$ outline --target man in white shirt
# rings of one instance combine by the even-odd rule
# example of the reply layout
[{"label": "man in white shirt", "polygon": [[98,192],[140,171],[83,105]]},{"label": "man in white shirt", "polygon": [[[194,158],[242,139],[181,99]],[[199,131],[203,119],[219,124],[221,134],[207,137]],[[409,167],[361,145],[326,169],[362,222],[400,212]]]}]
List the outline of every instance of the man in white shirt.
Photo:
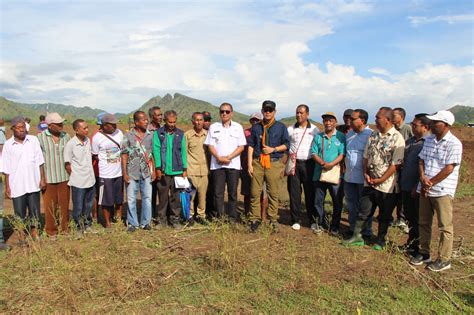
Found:
[{"label": "man in white shirt", "polygon": [[228,196],[228,212],[231,222],[237,221],[237,187],[241,169],[240,156],[247,142],[246,141],[242,126],[232,120],[233,108],[231,104],[227,103],[223,103],[220,107],[220,113],[221,121],[215,123],[210,126],[205,142],[212,156],[210,168],[213,180],[214,190],[214,212],[211,216],[219,218],[224,216],[224,195],[225,187],[227,184]]},{"label": "man in white shirt", "polygon": [[[11,128],[14,136],[5,142],[2,154],[3,172],[6,176],[5,181],[6,186],[5,193],[7,198],[12,199],[15,215],[25,222],[31,229],[30,234],[34,240],[38,238],[38,234],[40,211],[40,190],[45,189],[46,185],[45,175],[43,169],[44,159],[38,139],[32,135],[27,135],[25,121],[22,117],[15,117],[11,122]],[[22,234],[20,239],[24,238]]]},{"label": "man in white shirt", "polygon": [[95,134],[92,141],[92,153],[99,162],[99,199],[98,204],[102,206],[103,213],[106,227],[111,227],[111,215],[115,208],[116,219],[121,221],[122,217],[123,191],[123,185],[121,161],[121,145],[123,138],[123,133],[117,127],[118,121],[113,114],[105,114],[102,118],[102,130]]},{"label": "man in white shirt", "polygon": [[314,170],[314,162],[311,156],[311,146],[315,133],[319,133],[319,129],[309,121],[309,106],[302,104],[296,107],[296,123],[288,128],[288,132],[290,139],[289,158],[295,156],[296,161],[294,169],[291,174],[287,174],[287,184],[290,201],[290,210],[293,224],[292,227],[293,230],[299,230],[301,223],[301,213],[302,205],[301,200],[302,186],[304,191],[306,210],[310,222],[316,215],[315,202],[315,192],[312,177]]}]

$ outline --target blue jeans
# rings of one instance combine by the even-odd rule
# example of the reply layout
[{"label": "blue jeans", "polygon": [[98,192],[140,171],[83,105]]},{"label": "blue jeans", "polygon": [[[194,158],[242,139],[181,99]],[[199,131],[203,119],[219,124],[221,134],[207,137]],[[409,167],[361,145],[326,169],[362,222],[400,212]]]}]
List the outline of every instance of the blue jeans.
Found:
[{"label": "blue jeans", "polygon": [[127,186],[127,199],[128,207],[127,218],[128,224],[135,227],[139,227],[138,219],[136,203],[138,190],[140,189],[141,197],[141,211],[140,226],[144,227],[145,226],[150,224],[151,220],[151,201],[152,189],[151,178],[149,177],[145,178],[141,177],[138,181],[131,178],[129,183]]},{"label": "blue jeans", "polygon": [[95,194],[95,185],[89,188],[80,188],[71,186],[73,207],[73,218],[76,225],[78,229],[83,229],[92,225],[92,221],[91,210],[94,200]]},{"label": "blue jeans", "polygon": [[342,204],[338,201],[340,200],[337,196],[338,188],[339,190],[339,185],[332,184],[318,181],[314,182],[315,192],[315,206],[316,212],[318,216],[318,224],[326,228],[328,225],[326,221],[324,210],[324,202],[327,190],[329,191],[333,204],[333,212],[342,212]]},{"label": "blue jeans", "polygon": [[[357,219],[360,206],[360,200],[362,195],[363,187],[364,189],[364,184],[345,182],[344,185],[344,192],[348,205],[349,214],[348,218],[350,226],[350,230],[354,232],[355,223]],[[367,222],[367,226],[363,232],[361,233],[365,236],[370,236],[372,233],[372,222],[373,218],[371,216]]]}]

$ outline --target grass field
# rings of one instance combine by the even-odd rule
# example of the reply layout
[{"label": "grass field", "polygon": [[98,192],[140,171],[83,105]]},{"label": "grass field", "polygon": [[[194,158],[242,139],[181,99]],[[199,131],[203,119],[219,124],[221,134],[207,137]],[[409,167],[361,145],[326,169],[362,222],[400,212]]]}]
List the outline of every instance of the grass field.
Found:
[{"label": "grass field", "polygon": [[[72,235],[64,235],[54,242],[46,238],[35,242],[28,239],[28,247],[14,247],[10,252],[0,252],[0,313],[196,313],[389,313],[474,314],[474,182],[471,176],[472,155],[466,153],[458,191],[455,199],[454,220],[455,234],[453,268],[440,274],[429,272],[422,267],[414,268],[408,264],[408,258],[397,248],[406,241],[406,235],[396,228],[389,230],[390,245],[383,251],[378,252],[367,246],[353,249],[340,246],[340,239],[324,233],[318,236],[313,234],[306,227],[296,233],[289,227],[287,199],[284,184],[281,189],[283,224],[279,225],[277,234],[265,226],[256,234],[249,234],[245,225],[232,226],[216,223],[206,227],[197,225],[178,232],[167,228],[158,231],[127,233],[122,225],[116,224],[110,233],[98,226],[99,234],[87,235],[82,240],[75,240]],[[435,257],[438,234],[435,220],[433,232],[433,253]],[[473,153],[471,137],[464,142],[468,152]]]}]

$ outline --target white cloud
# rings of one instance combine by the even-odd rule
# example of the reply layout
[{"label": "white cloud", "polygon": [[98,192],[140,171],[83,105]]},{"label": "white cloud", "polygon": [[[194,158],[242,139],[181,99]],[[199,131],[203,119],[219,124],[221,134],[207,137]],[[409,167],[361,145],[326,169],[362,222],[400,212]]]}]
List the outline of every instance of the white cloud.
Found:
[{"label": "white cloud", "polygon": [[441,22],[450,24],[472,22],[474,21],[474,14],[461,14],[459,15],[441,15],[432,17],[422,16],[409,16],[408,18],[413,26],[417,26],[430,23],[437,23]]}]

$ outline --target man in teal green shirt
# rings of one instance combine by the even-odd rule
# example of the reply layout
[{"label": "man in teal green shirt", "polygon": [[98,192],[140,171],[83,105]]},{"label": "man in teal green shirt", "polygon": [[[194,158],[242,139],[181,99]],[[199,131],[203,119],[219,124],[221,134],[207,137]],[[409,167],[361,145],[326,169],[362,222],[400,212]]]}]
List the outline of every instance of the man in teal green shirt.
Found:
[{"label": "man in teal green shirt", "polygon": [[[345,135],[341,132],[336,130],[337,118],[333,112],[328,112],[322,115],[324,131],[315,135],[312,143],[311,152],[315,165],[313,178],[315,189],[315,206],[318,217],[312,225],[311,230],[318,234],[322,232],[322,228],[327,229],[328,225],[325,219],[324,210],[324,202],[327,190],[329,191],[333,204],[333,221],[337,222],[337,215],[340,219],[342,208],[342,204],[337,196],[340,180],[338,184],[329,183],[320,180],[322,170],[330,170],[339,165],[343,159],[345,147]],[[333,225],[332,229],[339,229]]]},{"label": "man in teal green shirt", "polygon": [[158,217],[158,227],[166,225],[168,221],[166,215],[166,211],[169,204],[170,212],[169,223],[176,229],[181,229],[180,220],[181,207],[179,191],[175,186],[174,177],[179,176],[186,177],[187,160],[186,153],[186,145],[184,133],[181,129],[176,128],[177,113],[173,110],[165,112],[164,117],[165,125],[155,131],[153,145],[153,154],[155,160],[157,187],[159,199],[159,203],[157,207]]}]

